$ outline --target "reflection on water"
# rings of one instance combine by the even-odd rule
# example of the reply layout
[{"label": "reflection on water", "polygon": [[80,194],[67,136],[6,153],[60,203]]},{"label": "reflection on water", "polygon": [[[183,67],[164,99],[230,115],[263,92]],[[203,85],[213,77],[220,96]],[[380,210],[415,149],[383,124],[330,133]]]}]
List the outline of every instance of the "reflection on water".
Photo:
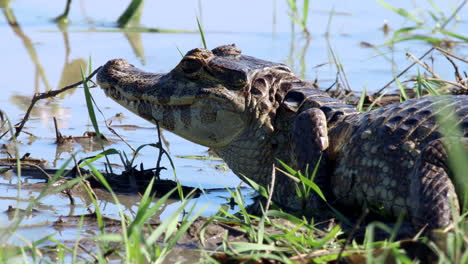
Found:
[{"label": "reflection on water", "polygon": [[13,31],[22,41],[28,53],[36,68],[35,85],[35,92],[39,92],[39,81],[41,80],[47,91],[51,89],[43,68],[39,61],[36,50],[35,49],[33,43],[30,38],[27,37],[21,28],[15,17],[11,8],[9,8],[7,4],[3,9],[4,15],[8,23]]},{"label": "reflection on water", "polygon": [[[82,80],[81,73],[81,69],[86,70],[87,68],[87,64],[86,60],[82,58],[78,58],[73,60],[70,62],[68,62],[68,57],[66,57],[65,65],[64,65],[61,76],[59,83],[58,81],[57,89],[59,89]],[[62,98],[63,98],[67,95],[71,95],[75,92],[76,88],[74,89],[70,89],[63,93],[62,93],[57,97]],[[64,32],[64,36],[68,34]]]},{"label": "reflection on water", "polygon": [[[17,21],[11,8],[6,4],[3,10],[6,20],[13,31],[21,40],[35,66],[34,93],[40,93],[40,84],[41,80],[45,87],[45,91],[50,91],[51,87],[48,80],[45,72],[40,62],[32,40],[26,35]],[[60,80],[59,81],[57,87],[61,88],[72,83],[77,82],[81,80],[81,69],[87,69],[87,64],[85,60],[80,57],[69,62],[70,46],[68,35],[65,25],[61,24],[59,27],[62,33],[66,52],[65,53],[65,60]],[[56,117],[67,121],[69,117],[69,110],[62,108],[60,104],[55,102],[51,99],[48,99],[45,104],[35,107],[31,112],[31,116],[40,118],[41,123],[47,123],[51,118]],[[10,102],[18,106],[21,110],[26,111],[31,104],[32,96],[17,95],[13,94],[10,98]],[[57,96],[60,98],[64,98],[67,94],[72,95],[75,89],[71,89]]]},{"label": "reflection on water", "polygon": [[305,36],[301,33],[297,35],[294,29],[294,24],[291,25],[293,29],[291,33],[289,53],[286,63],[287,65],[291,65],[291,69],[302,78],[306,78],[307,66],[306,60],[307,54],[311,39],[310,37]]},{"label": "reflection on water", "polygon": [[145,60],[144,48],[140,32],[124,32],[125,36],[127,39],[136,57],[139,58],[142,65],[146,65]]},{"label": "reflection on water", "polygon": [[[46,101],[41,103],[43,104],[39,104],[33,108],[31,112],[31,116],[38,117],[41,123],[46,123],[54,117],[60,118],[65,120],[69,118],[69,110],[62,108],[60,104],[54,101],[50,100],[44,100]],[[15,95],[11,95],[9,101],[23,111],[26,112],[30,105],[31,104],[32,96]]]}]

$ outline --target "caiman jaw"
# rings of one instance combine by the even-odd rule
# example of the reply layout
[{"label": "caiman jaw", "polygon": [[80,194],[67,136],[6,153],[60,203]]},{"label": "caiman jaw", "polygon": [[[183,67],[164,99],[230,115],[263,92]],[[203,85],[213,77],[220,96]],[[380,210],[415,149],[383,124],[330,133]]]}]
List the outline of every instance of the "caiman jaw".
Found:
[{"label": "caiman jaw", "polygon": [[98,83],[108,96],[119,102],[123,103],[127,106],[134,103],[141,103],[147,101],[154,105],[156,104],[162,107],[184,106],[193,104],[195,100],[195,95],[188,94],[184,96],[172,94],[172,89],[166,89],[160,84],[165,74],[146,73],[138,69],[123,59],[115,59],[107,62],[99,72],[97,78]]},{"label": "caiman jaw", "polygon": [[220,92],[221,87],[212,84],[206,86],[182,78],[173,71],[166,74],[155,74],[142,71],[122,59],[115,59],[106,63],[98,73],[97,82],[109,97],[134,113],[153,123],[158,122],[160,126],[196,143],[211,147],[221,147],[229,143],[232,138],[238,134],[243,127],[243,121],[239,112],[243,111],[243,103],[236,101],[238,96],[233,94],[229,91]]}]

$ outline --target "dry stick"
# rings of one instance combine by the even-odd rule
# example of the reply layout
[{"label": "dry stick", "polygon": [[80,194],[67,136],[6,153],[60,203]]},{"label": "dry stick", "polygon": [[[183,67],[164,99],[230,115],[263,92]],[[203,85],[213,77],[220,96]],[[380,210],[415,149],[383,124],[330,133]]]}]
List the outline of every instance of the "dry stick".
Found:
[{"label": "dry stick", "polygon": [[436,81],[446,83],[457,87],[462,89],[466,89],[468,88],[463,85],[464,80],[466,79],[462,79],[459,75],[458,68],[454,62],[444,53],[444,55],[452,64],[455,69],[456,73],[456,77],[458,81],[458,82],[449,81],[443,79],[438,75],[426,64],[420,60],[410,53],[408,51],[407,56],[412,60],[420,65],[434,76],[434,78],[426,78],[427,80],[432,81]]},{"label": "dry stick", "polygon": [[62,137],[62,135],[59,130],[56,117],[54,116],[53,118],[55,130],[56,136],[56,143],[59,144],[60,144]]},{"label": "dry stick", "polygon": [[104,122],[109,131],[110,131],[115,135],[120,138],[120,140],[124,142],[133,152],[134,153],[136,152],[135,148],[134,148],[119,134],[114,130],[111,126],[112,123],[109,124],[108,125],[106,120],[104,120]]},{"label": "dry stick", "polygon": [[[410,65],[395,77],[389,82],[385,85],[379,90],[374,94],[378,94],[380,93],[389,86],[398,78],[400,77],[416,64],[416,62],[414,62]],[[419,56],[419,60],[421,60],[436,48],[432,47],[429,50],[420,57]]]},{"label": "dry stick", "polygon": [[438,79],[442,79],[439,75],[434,72],[428,65],[417,58],[409,52],[407,52],[406,55],[409,58],[420,65],[427,71],[433,75],[431,76],[433,76]]},{"label": "dry stick", "polygon": [[449,62],[451,63],[454,68],[455,72],[454,75],[455,73],[455,77],[457,81],[458,82],[459,82],[463,84],[463,79],[460,74],[458,67],[454,61],[446,54],[444,54],[444,55]]},{"label": "dry stick", "polygon": [[[89,250],[82,245],[83,244],[78,244],[78,247],[93,258],[95,261],[95,263],[98,263],[99,262],[99,258],[90,250]],[[77,255],[79,256],[78,253]]]},{"label": "dry stick", "polygon": [[269,194],[265,208],[265,212],[267,212],[269,209],[271,202],[274,191],[274,189],[276,178],[276,168],[274,164],[273,163],[272,170],[272,174],[271,185],[270,189]]},{"label": "dry stick", "polygon": [[93,97],[93,99],[92,99],[97,109],[103,118],[105,124],[109,131],[110,131],[115,135],[121,139],[121,141],[123,141],[135,154],[136,150],[121,136],[111,127],[112,121],[111,121],[108,125],[107,120],[104,114],[101,110],[97,105],[96,103]]},{"label": "dry stick", "polygon": [[307,262],[303,255],[298,251],[296,247],[293,246],[292,248],[296,255],[301,261],[301,263],[307,263]]},{"label": "dry stick", "polygon": [[[36,102],[42,99],[53,97],[57,96],[57,95],[70,89],[74,88],[79,85],[89,81],[101,68],[101,66],[100,66],[91,73],[84,81],[80,81],[76,83],[66,86],[58,90],[54,90],[43,93],[38,93],[34,95],[31,101],[31,103],[21,122],[17,125],[16,130],[14,137],[18,137],[25,124],[28,120],[31,112]],[[6,132],[0,136],[0,139],[8,133]],[[9,139],[12,141],[13,137]]]},{"label": "dry stick", "polygon": [[[455,86],[462,89],[467,89],[467,87],[462,84],[455,82],[442,79],[438,78],[425,78],[426,80],[431,81],[435,81],[443,83],[446,83],[450,85]],[[462,82],[467,81],[468,81],[468,78],[466,78],[461,80]],[[410,81],[415,81],[418,79],[414,78],[411,78]]]},{"label": "dry stick", "polygon": [[339,78],[338,76],[339,72],[338,74],[337,72],[335,80],[329,87],[329,88],[326,89],[325,92],[329,92],[334,86],[335,88],[335,85],[337,85],[339,81],[338,78]]},{"label": "dry stick", "polygon": [[[293,256],[288,259],[295,261],[296,261],[303,258],[307,258],[309,259],[331,255],[335,253],[334,251],[321,249],[320,250],[316,250],[312,252],[308,253],[304,253],[300,254],[297,256]],[[356,250],[351,250],[347,252],[358,253],[362,251]]]},{"label": "dry stick", "polygon": [[337,258],[337,263],[341,263],[341,261],[342,255],[347,245],[350,243],[352,238],[353,238],[354,234],[364,220],[368,213],[369,213],[369,209],[367,207],[362,213],[360,217],[357,222],[356,222],[347,239],[341,248]]},{"label": "dry stick", "polygon": [[444,53],[444,54],[459,60],[465,63],[468,63],[468,60],[467,60],[456,55],[454,55],[454,54],[439,47],[436,47],[434,48],[443,53]]}]

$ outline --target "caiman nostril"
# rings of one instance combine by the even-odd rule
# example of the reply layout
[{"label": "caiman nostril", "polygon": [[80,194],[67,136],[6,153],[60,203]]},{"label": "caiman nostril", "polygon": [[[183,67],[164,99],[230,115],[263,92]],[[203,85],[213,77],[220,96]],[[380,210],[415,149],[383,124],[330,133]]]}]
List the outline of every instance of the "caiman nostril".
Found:
[{"label": "caiman nostril", "polygon": [[120,67],[124,66],[128,66],[130,64],[124,59],[115,59],[108,61],[107,65],[108,64],[110,66],[120,66]]}]

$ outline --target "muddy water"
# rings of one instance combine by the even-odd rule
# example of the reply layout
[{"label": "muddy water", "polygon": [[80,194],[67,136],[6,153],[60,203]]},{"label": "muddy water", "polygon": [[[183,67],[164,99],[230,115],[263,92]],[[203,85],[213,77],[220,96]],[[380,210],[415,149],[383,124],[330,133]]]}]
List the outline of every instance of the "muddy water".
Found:
[{"label": "muddy water", "polygon": [[[332,47],[343,65],[351,88],[361,91],[366,84],[368,90],[378,90],[410,63],[405,57],[407,51],[419,56],[430,47],[422,42],[409,42],[379,49],[367,48],[359,43],[383,44],[393,32],[386,36],[381,28],[386,20],[391,28],[396,29],[412,24],[370,0],[357,5],[354,1],[324,1],[312,4],[308,21],[311,38],[305,39],[296,25],[293,33],[285,1],[224,1],[224,3],[200,1],[146,1],[140,20],[141,28],[187,31],[183,33],[120,32],[114,23],[129,1],[73,1],[69,25],[59,26],[51,20],[63,11],[65,1],[10,1],[0,0],[0,92],[0,108],[14,124],[21,120],[34,93],[56,89],[80,80],[80,67],[87,69],[91,57],[92,69],[113,58],[124,58],[138,67],[157,72],[168,71],[177,64],[181,57],[180,53],[202,45],[199,35],[188,31],[196,31],[196,15],[201,19],[209,48],[234,42],[246,54],[273,61],[286,63],[298,74],[307,79],[318,79],[320,85],[326,87],[334,81],[336,73],[328,47]],[[57,98],[39,102],[32,112],[31,117],[16,145],[20,156],[30,152],[31,157],[49,161],[47,167],[58,168],[74,153],[79,158],[90,156],[100,151],[100,147],[86,142],[59,149],[55,143],[54,116],[62,134],[77,136],[92,130],[82,89],[73,89]],[[166,147],[174,159],[178,179],[185,185],[206,188],[236,187],[241,181],[219,161],[191,159],[184,156],[208,156],[206,148],[193,144],[170,133],[164,132]],[[72,228],[58,231],[50,224],[63,215],[77,215],[87,213],[88,202],[79,200],[73,208],[65,194],[51,194],[43,199],[35,206],[36,212],[26,217],[17,233],[26,240],[33,241],[50,234],[60,240],[76,240],[78,229]],[[155,142],[157,136],[153,125],[132,114],[106,97],[97,87],[92,93],[103,115],[98,117],[112,122],[114,129],[133,146]],[[6,211],[9,205],[24,209],[30,200],[39,195],[41,180],[36,180],[25,175],[21,176],[22,189],[18,189],[18,178],[14,173],[0,176],[0,211]],[[229,195],[225,190],[207,194],[196,199],[198,206],[210,204],[204,215],[213,214]],[[112,200],[103,192],[99,197],[104,215],[118,219],[118,212]],[[433,66],[442,77],[451,78],[453,71],[439,54],[434,53]],[[119,195],[126,213],[131,214],[137,209],[139,199],[137,195]],[[146,148],[137,159],[137,164],[142,163],[147,167],[154,166],[157,154],[154,149]],[[101,130],[113,143],[108,146],[130,154],[131,150],[102,125]],[[413,10],[426,8],[427,1],[392,1],[393,5]],[[0,230],[5,230],[12,222],[11,214],[0,212]],[[164,212],[154,217],[162,219],[177,206],[178,201],[171,201]],[[447,15],[456,5],[457,1],[442,2]],[[458,45],[453,52],[466,57],[466,45]],[[466,21],[457,25],[459,32],[468,32]],[[14,236],[6,243],[21,244],[20,236]],[[169,170],[163,172],[163,178],[173,179],[173,173]],[[329,38],[324,37],[330,20]],[[95,162],[96,167],[103,168],[103,162]],[[89,234],[93,233],[95,226],[89,225]],[[8,143],[5,137],[0,140],[1,145]],[[171,168],[166,158],[162,165]],[[8,157],[4,150],[0,158]],[[115,158],[111,162],[119,163],[119,159]],[[416,73],[410,71],[406,76]]]}]

